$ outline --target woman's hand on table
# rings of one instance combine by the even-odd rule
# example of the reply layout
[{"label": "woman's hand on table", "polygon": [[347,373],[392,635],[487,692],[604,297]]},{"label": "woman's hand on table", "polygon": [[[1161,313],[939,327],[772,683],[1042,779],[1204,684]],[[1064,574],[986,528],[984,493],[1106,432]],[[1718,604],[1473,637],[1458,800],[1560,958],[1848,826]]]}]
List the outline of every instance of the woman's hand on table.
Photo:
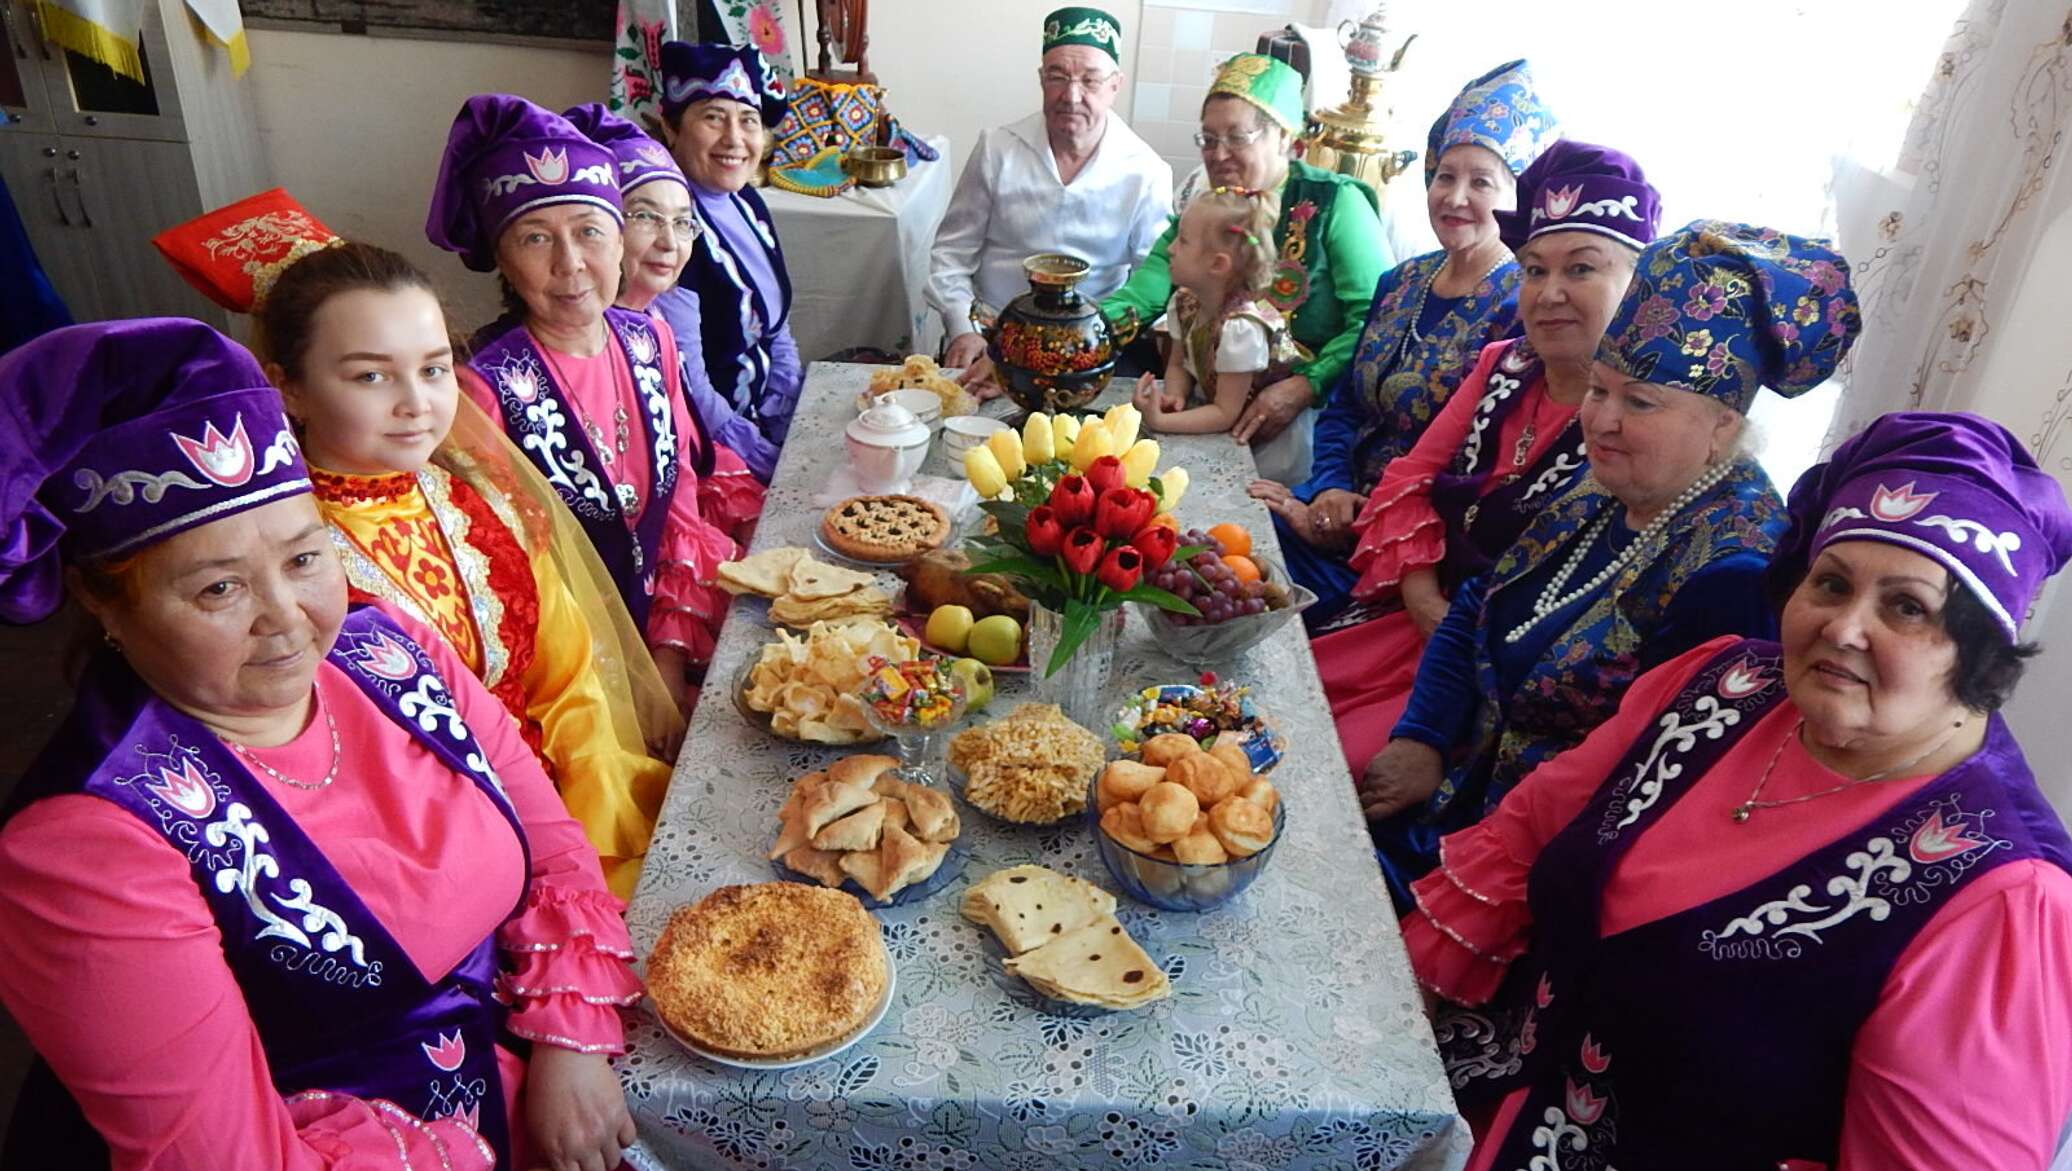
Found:
[{"label": "woman's hand on table", "polygon": [[1394,739],[1371,759],[1362,778],[1356,783],[1356,793],[1367,821],[1378,822],[1428,800],[1443,780],[1443,759],[1438,750],[1415,740]]},{"label": "woman's hand on table", "polygon": [[546,1171],[610,1171],[621,1164],[623,1152],[638,1136],[617,1077],[604,1055],[583,1053],[545,1044],[534,1045],[526,1074],[526,1121]]},{"label": "woman's hand on table", "polygon": [[1312,543],[1325,548],[1350,548],[1354,538],[1354,524],[1364,503],[1363,498],[1349,491],[1341,489],[1327,489],[1314,497],[1309,505],[1311,526],[1319,538]]},{"label": "woman's hand on table", "polygon": [[1400,592],[1405,609],[1423,637],[1428,639],[1446,615],[1450,604],[1439,585],[1436,571],[1429,565],[1407,571],[1400,585]]},{"label": "woman's hand on table", "polygon": [[1312,385],[1305,376],[1296,375],[1268,385],[1257,392],[1230,433],[1235,442],[1246,445],[1263,444],[1275,438],[1301,414],[1315,400]]}]

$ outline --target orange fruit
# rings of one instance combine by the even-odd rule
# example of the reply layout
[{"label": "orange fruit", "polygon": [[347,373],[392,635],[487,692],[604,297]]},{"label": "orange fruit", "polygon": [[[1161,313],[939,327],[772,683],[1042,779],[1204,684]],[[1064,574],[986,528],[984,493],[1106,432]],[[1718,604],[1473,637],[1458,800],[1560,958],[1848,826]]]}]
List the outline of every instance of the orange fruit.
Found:
[{"label": "orange fruit", "polygon": [[1176,533],[1179,531],[1179,522],[1174,514],[1168,512],[1155,515],[1149,523],[1152,526],[1163,527]]},{"label": "orange fruit", "polygon": [[1226,560],[1232,557],[1247,558],[1252,550],[1252,538],[1247,529],[1235,523],[1225,522],[1213,526],[1207,530],[1208,535],[1216,540],[1221,546],[1222,552]]},{"label": "orange fruit", "polygon": [[1242,555],[1226,555],[1221,558],[1223,564],[1231,569],[1241,583],[1251,583],[1261,580],[1261,570],[1249,557]]}]

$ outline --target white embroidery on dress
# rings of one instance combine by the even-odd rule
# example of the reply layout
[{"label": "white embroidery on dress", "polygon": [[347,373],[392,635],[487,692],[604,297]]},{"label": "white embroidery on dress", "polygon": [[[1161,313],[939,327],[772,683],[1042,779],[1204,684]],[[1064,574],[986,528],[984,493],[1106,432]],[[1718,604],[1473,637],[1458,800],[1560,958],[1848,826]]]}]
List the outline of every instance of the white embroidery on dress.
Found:
[{"label": "white embroidery on dress", "polygon": [[1571,474],[1583,467],[1587,458],[1587,445],[1580,442],[1573,452],[1557,454],[1555,463],[1539,475],[1519,500],[1520,505],[1566,481]]},{"label": "white embroidery on dress", "polygon": [[[1882,922],[1892,913],[1889,900],[1869,892],[1873,882],[1883,876],[1886,883],[1904,883],[1911,875],[1914,867],[1897,853],[1890,837],[1872,837],[1863,850],[1850,852],[1843,863],[1853,874],[1836,876],[1827,883],[1827,895],[1844,900],[1838,906],[1811,903],[1811,886],[1801,883],[1791,888],[1786,898],[1765,903],[1747,915],[1730,921],[1718,934],[1707,932],[1703,940],[1728,940],[1740,935],[1780,938],[1799,937],[1818,943],[1824,942],[1820,933],[1865,913],[1875,922]],[[1709,950],[1702,941],[1700,950]]]},{"label": "white embroidery on dress", "polygon": [[[1613,825],[1599,829],[1599,842],[1609,842],[1622,830],[1632,825],[1660,799],[1666,783],[1682,775],[1684,766],[1671,758],[1689,752],[1701,736],[1710,740],[1719,740],[1727,730],[1740,722],[1742,713],[1733,707],[1725,706],[1714,695],[1703,695],[1694,700],[1693,707],[1697,719],[1685,724],[1682,713],[1672,710],[1663,714],[1657,723],[1661,728],[1648,754],[1625,784],[1631,785],[1631,796],[1624,801],[1624,814]],[[1619,809],[1619,801],[1615,797],[1606,818]]]},{"label": "white embroidery on dress", "polygon": [[1488,390],[1476,406],[1470,433],[1463,445],[1462,455],[1466,471],[1472,472],[1479,464],[1484,435],[1491,422],[1491,417],[1496,407],[1520,388],[1520,380],[1493,371],[1488,379]]},{"label": "white embroidery on dress", "polygon": [[[313,902],[313,891],[305,880],[297,878],[290,881],[291,898],[269,891],[270,897],[292,912],[302,914],[303,928],[278,914],[260,898],[259,881],[280,877],[280,867],[273,855],[260,847],[270,844],[270,835],[264,826],[254,820],[251,810],[241,802],[229,802],[223,817],[204,829],[204,841],[220,849],[235,839],[244,845],[242,864],[215,869],[212,881],[220,894],[240,894],[248,910],[264,924],[254,939],[282,938],[305,949],[317,947],[332,955],[344,950],[355,965],[365,969],[364,944],[335,913]],[[314,945],[304,929],[324,932]]]}]

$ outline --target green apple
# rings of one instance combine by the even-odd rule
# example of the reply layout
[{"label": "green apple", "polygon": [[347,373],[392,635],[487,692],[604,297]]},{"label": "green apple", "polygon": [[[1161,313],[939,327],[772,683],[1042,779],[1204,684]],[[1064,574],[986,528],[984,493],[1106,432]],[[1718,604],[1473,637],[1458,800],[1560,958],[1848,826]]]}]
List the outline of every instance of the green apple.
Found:
[{"label": "green apple", "polygon": [[966,695],[968,710],[976,712],[987,706],[994,694],[994,681],[992,671],[986,664],[971,658],[959,658],[951,664],[951,674],[959,681]]},{"label": "green apple", "polygon": [[974,615],[970,609],[962,605],[946,604],[937,607],[931,612],[925,626],[924,637],[931,645],[955,654],[963,654],[967,648],[967,641],[974,629]]},{"label": "green apple", "polygon": [[971,627],[968,637],[968,653],[987,665],[998,666],[1013,662],[1019,656],[1022,636],[1022,626],[1012,617],[1005,615],[994,615],[979,621]]}]

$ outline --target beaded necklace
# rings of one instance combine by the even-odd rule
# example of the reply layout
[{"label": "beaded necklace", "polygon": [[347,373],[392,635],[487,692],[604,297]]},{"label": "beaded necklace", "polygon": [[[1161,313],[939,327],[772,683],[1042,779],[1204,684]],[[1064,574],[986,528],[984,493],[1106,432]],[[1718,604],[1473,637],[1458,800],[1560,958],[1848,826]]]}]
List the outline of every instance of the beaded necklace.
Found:
[{"label": "beaded necklace", "polygon": [[1594,594],[1636,558],[1642,550],[1661,536],[1679,512],[1722,480],[1732,468],[1732,463],[1723,462],[1711,466],[1680,493],[1638,533],[1632,541],[1586,582],[1572,591],[1562,592],[1619,509],[1608,509],[1586,529],[1562,567],[1543,589],[1533,605],[1533,616],[1503,635],[1507,643],[1516,644],[1542,620],[1584,597]]}]

